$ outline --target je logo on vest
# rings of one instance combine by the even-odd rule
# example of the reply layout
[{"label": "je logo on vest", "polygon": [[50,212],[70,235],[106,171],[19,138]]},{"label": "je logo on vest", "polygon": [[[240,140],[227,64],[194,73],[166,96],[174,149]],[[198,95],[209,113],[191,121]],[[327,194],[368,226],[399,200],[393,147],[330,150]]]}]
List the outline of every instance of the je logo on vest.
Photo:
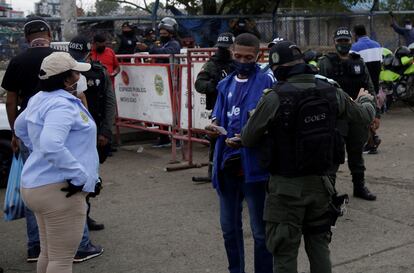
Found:
[{"label": "je logo on vest", "polygon": [[231,111],[228,111],[227,114],[228,117],[236,116],[240,115],[240,108],[238,107],[232,106]]}]

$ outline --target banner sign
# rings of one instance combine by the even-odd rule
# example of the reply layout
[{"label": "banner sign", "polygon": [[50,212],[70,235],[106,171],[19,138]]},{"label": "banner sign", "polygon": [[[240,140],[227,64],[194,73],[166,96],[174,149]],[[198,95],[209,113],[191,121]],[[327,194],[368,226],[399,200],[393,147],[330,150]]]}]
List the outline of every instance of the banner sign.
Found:
[{"label": "banner sign", "polygon": [[118,116],[122,118],[126,118],[164,124],[172,124],[171,82],[169,70],[169,67],[160,65],[148,66],[125,65],[121,65],[121,72],[115,78],[115,90],[118,109]]},{"label": "banner sign", "polygon": [[[204,63],[193,63],[192,72],[192,110],[192,128],[200,129],[204,129],[207,125],[211,123],[210,116],[212,111],[206,110],[206,95],[200,93],[196,91],[194,84],[198,74],[201,70]],[[187,67],[183,67],[181,73],[180,82],[181,80],[181,117],[180,124],[182,129],[188,129],[188,95],[187,80],[188,78]]]}]

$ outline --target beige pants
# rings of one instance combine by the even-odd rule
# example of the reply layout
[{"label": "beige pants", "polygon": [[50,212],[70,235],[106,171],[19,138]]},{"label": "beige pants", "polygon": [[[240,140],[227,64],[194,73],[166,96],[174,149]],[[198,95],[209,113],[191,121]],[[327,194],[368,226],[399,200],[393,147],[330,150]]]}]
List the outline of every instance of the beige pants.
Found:
[{"label": "beige pants", "polygon": [[21,189],[23,200],[27,207],[33,211],[35,215],[39,229],[40,243],[41,251],[37,265],[37,273],[72,273],[72,267],[73,259],[81,240],[86,219],[87,206],[85,201],[86,193],[78,193],[66,199],[66,193],[60,190],[67,185],[66,181],[30,189],[26,188]]}]

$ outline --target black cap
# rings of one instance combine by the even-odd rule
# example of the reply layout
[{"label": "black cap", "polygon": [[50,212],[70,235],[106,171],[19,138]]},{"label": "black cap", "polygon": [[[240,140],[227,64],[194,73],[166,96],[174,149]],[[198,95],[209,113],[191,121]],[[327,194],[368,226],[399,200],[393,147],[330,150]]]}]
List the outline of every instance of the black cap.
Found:
[{"label": "black cap", "polygon": [[222,33],[218,36],[216,45],[214,46],[217,47],[222,47],[226,48],[230,47],[233,43],[235,39],[234,35],[231,33],[229,33],[225,32],[227,33]]},{"label": "black cap", "polygon": [[277,37],[271,41],[268,45],[268,48],[270,48],[274,46],[276,44],[280,42],[285,40],[285,39],[281,37]]},{"label": "black cap", "polygon": [[155,34],[155,30],[154,29],[149,27],[150,28],[146,28],[143,33],[145,37],[146,36],[151,35],[151,34]]},{"label": "black cap", "polygon": [[352,39],[352,35],[349,29],[345,27],[340,27],[335,31],[334,38],[335,41],[339,39],[346,39],[350,40]]},{"label": "black cap", "polygon": [[36,33],[48,31],[52,30],[51,29],[49,25],[44,18],[36,16],[33,16],[29,17],[24,25],[24,32],[26,36]]},{"label": "black cap", "polygon": [[72,57],[76,60],[79,61],[84,59],[87,53],[89,53],[91,49],[91,45],[90,43],[85,37],[78,35],[71,40],[68,47],[69,47],[69,52]]},{"label": "black cap", "polygon": [[274,65],[280,65],[291,62],[295,60],[302,59],[303,55],[301,51],[293,42],[287,41],[281,41],[276,44],[272,47],[271,48],[269,54],[269,66],[271,67]]}]

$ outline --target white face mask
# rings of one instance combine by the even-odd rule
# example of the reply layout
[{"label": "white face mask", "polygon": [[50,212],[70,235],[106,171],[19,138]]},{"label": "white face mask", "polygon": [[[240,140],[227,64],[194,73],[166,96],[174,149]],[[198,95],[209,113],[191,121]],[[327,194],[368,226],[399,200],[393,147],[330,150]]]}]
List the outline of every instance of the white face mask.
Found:
[{"label": "white face mask", "polygon": [[71,94],[77,97],[85,91],[87,90],[87,84],[86,77],[81,74],[77,82],[74,83],[70,86],[67,88],[74,88],[75,85],[76,87],[76,89],[69,91]]},{"label": "white face mask", "polygon": [[77,82],[76,90],[76,94],[79,95],[85,91],[87,90],[87,81],[85,76],[81,74],[80,73],[80,77],[78,81]]},{"label": "white face mask", "polygon": [[412,25],[405,25],[405,28],[411,30],[412,29]]}]

